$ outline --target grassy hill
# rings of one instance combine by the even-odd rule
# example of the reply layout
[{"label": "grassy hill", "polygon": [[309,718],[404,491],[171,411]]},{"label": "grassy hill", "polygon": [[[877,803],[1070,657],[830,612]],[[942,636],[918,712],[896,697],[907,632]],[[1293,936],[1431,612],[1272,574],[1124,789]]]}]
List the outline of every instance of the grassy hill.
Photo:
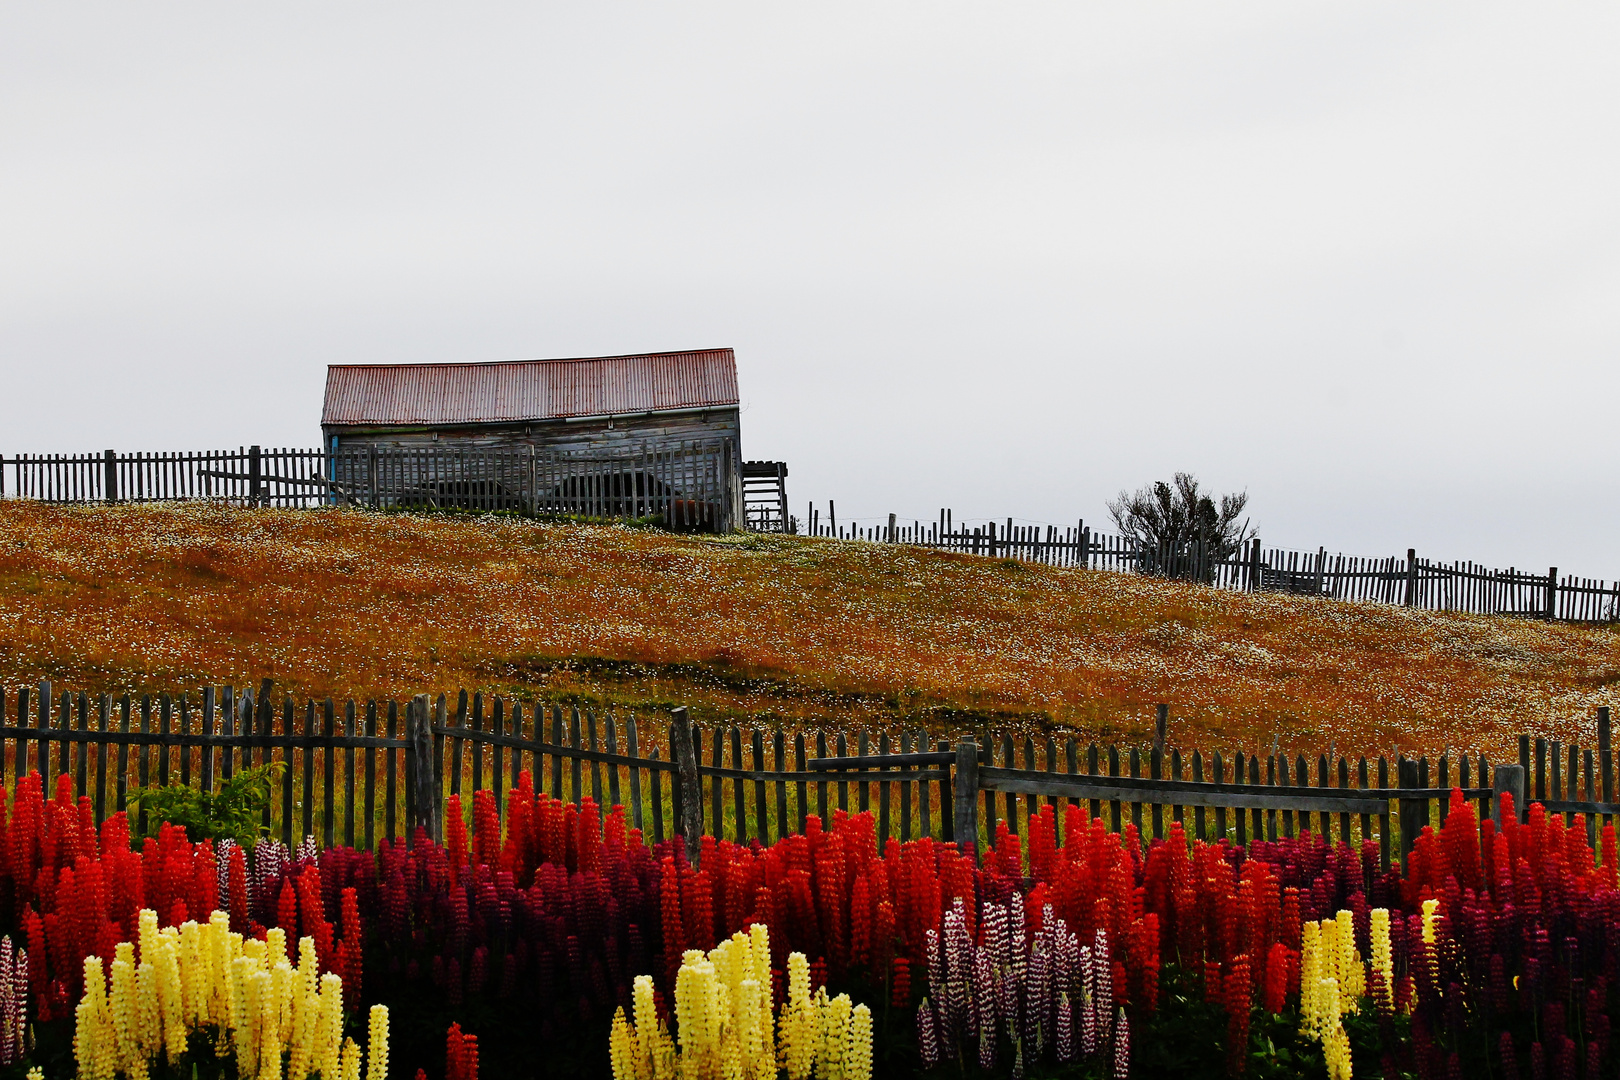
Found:
[{"label": "grassy hill", "polygon": [[1590,742],[1592,706],[1620,702],[1620,635],[1616,631],[1295,598],[1235,594],[1111,573],[1049,568],[895,547],[782,537],[694,537],[617,527],[552,526],[526,521],[194,506],[65,508],[0,502],[0,681],[9,689],[44,676],[73,689],[151,691],[272,678],[292,693],[363,697],[472,689],[568,702],[615,702],[640,708],[686,703],[699,717],[791,723],[923,723],[942,731],[1055,727],[1121,737],[1148,730],[1155,701],[1172,703],[1172,740],[1184,746],[1321,748],[1331,740],[1340,751],[1459,747],[1501,754],[1521,729]]}]

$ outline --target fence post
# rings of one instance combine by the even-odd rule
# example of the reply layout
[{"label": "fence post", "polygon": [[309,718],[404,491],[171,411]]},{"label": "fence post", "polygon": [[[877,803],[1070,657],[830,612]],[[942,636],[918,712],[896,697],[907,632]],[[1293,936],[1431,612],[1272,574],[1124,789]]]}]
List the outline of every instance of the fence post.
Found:
[{"label": "fence post", "polygon": [[896,529],[897,515],[894,513],[889,513],[888,520],[886,542],[893,544],[896,539]]},{"label": "fence post", "polygon": [[1557,619],[1558,568],[1550,566],[1548,576],[1548,584],[1546,596],[1546,618],[1550,621]]},{"label": "fence post", "polygon": [[1251,539],[1250,545],[1248,575],[1248,591],[1253,592],[1260,591],[1262,584],[1261,549],[1261,543],[1258,537]]},{"label": "fence post", "polygon": [[1503,795],[1511,796],[1516,814],[1522,813],[1525,806],[1525,769],[1520,765],[1499,765],[1494,768],[1493,782],[1492,817],[1499,829],[1503,827],[1502,803]]},{"label": "fence post", "polygon": [[693,747],[687,709],[682,706],[672,710],[669,733],[669,739],[672,756],[677,767],[677,774],[673,793],[678,797],[675,812],[677,829],[685,839],[688,859],[693,865],[697,864],[701,847],[702,825],[702,793],[698,762]]},{"label": "fence post", "polygon": [[256,506],[261,505],[262,493],[262,485],[261,446],[252,444],[249,449],[248,473],[249,485],[249,505]]},{"label": "fence post", "polygon": [[[1400,846],[1400,861],[1404,873],[1417,836],[1427,822],[1428,812],[1428,796],[1403,797],[1399,798]],[[1398,763],[1397,781],[1401,790],[1420,788],[1419,761],[1403,758]]]},{"label": "fence post", "polygon": [[1406,580],[1405,590],[1404,605],[1410,607],[1415,605],[1416,597],[1417,577],[1415,559],[1415,549],[1408,548],[1407,557]]},{"label": "fence post", "polygon": [[[1601,799],[1606,803],[1612,802],[1614,790],[1613,781],[1613,762],[1611,750],[1610,710],[1608,706],[1600,706],[1597,711],[1597,732],[1599,747],[1601,786]],[[1609,815],[1604,815],[1604,825],[1610,824],[1613,818]]]},{"label": "fence post", "polygon": [[[406,760],[411,773],[406,780],[414,796],[415,821],[412,826],[424,828],[431,841],[438,842],[440,814],[434,777],[433,748],[428,695],[419,693],[412,700],[407,720],[412,752]],[[311,798],[313,793],[306,793],[305,798]]]},{"label": "fence post", "polygon": [[978,820],[978,746],[973,742],[964,740],[957,743],[956,749],[954,801],[954,832],[959,848],[965,853],[971,853],[977,866],[979,859]]},{"label": "fence post", "polygon": [[118,484],[116,452],[110,448],[104,451],[104,501],[108,503],[114,503],[118,501]]}]

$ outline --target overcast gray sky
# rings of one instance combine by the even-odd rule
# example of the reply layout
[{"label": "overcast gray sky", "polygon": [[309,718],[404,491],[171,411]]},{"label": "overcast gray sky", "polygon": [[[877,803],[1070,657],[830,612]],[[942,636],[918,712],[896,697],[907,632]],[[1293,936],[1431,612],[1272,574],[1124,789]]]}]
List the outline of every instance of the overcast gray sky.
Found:
[{"label": "overcast gray sky", "polygon": [[959,5],[923,4],[0,4],[0,451],[315,444],[326,363],[506,360],[732,345],[740,358],[746,455],[788,460],[793,505],[837,499],[840,519],[885,515],[1099,522],[1117,490],[1187,468],[1221,490],[1245,488],[1267,544],[1375,555],[1403,552],[1620,576],[1614,418],[1620,389],[1620,9],[1612,4],[1369,3]]}]

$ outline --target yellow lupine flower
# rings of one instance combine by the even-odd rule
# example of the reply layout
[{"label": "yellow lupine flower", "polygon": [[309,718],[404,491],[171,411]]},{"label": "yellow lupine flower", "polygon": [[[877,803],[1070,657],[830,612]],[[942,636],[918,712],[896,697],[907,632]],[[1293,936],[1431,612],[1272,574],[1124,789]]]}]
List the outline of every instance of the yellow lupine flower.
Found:
[{"label": "yellow lupine flower", "polygon": [[645,1070],[637,1070],[637,1053],[635,1049],[635,1036],[630,1029],[630,1022],[624,1018],[624,1006],[618,1006],[612,1015],[612,1026],[608,1032],[608,1066],[612,1071],[612,1080],[646,1080]]},{"label": "yellow lupine flower", "polygon": [[208,922],[207,935],[202,944],[209,954],[209,1001],[207,1016],[217,1026],[229,1028],[235,1025],[233,978],[232,966],[236,954],[229,926],[229,917],[225,912],[215,911]]},{"label": "yellow lupine flower", "polygon": [[341,1080],[361,1080],[361,1050],[351,1037],[345,1040],[341,1052],[339,1074]]},{"label": "yellow lupine flower", "polygon": [[77,1007],[74,1050],[80,1076],[88,1080],[113,1080],[118,1065],[116,1033],[106,989],[106,979],[100,957],[91,954],[84,961],[85,996]]},{"label": "yellow lupine flower", "polygon": [[818,988],[817,999],[821,1015],[821,1052],[816,1071],[817,1080],[844,1080],[844,1061],[847,1045],[851,1002],[847,994],[841,994],[834,998],[829,999],[824,988]]},{"label": "yellow lupine flower", "polygon": [[157,968],[160,1006],[162,1010],[165,1056],[168,1061],[178,1063],[187,1052],[189,1031],[184,1014],[182,985],[177,958],[171,949],[166,955],[161,956]]},{"label": "yellow lupine flower", "polygon": [[205,948],[203,927],[194,921],[188,921],[181,928],[177,961],[181,974],[184,1019],[187,1025],[199,1024],[207,1019],[209,1003],[208,996],[211,980],[209,965],[212,951]]},{"label": "yellow lupine flower", "polygon": [[329,973],[321,977],[321,988],[320,1001],[321,1009],[316,1038],[315,1059],[317,1068],[323,1076],[336,1076],[338,1072],[343,1008],[341,978],[335,974]]},{"label": "yellow lupine flower", "polygon": [[[754,962],[753,978],[763,987],[771,987],[770,949],[767,926],[757,923],[751,926],[749,932],[751,948]],[[769,1011],[769,999],[767,995],[766,1007]]]},{"label": "yellow lupine flower", "polygon": [[738,1038],[723,1038],[718,1043],[718,1051],[716,1064],[718,1077],[722,1080],[743,1080],[744,1071],[743,1048]]},{"label": "yellow lupine flower", "polygon": [[788,960],[788,998],[778,1023],[782,1047],[781,1059],[790,1080],[809,1080],[816,1055],[815,1043],[819,1035],[817,1014],[809,992],[810,971],[807,959],[802,953],[791,953]]},{"label": "yellow lupine flower", "polygon": [[291,962],[287,952],[286,932],[284,928],[273,927],[266,930],[265,944],[266,954],[266,966],[272,969],[278,963]]},{"label": "yellow lupine flower", "polygon": [[633,1002],[635,1024],[633,1030],[637,1080],[670,1080],[674,1074],[674,1048],[666,1027],[657,1015],[652,976],[642,975],[634,979]]},{"label": "yellow lupine flower", "polygon": [[1365,965],[1356,948],[1353,914],[1350,910],[1341,909],[1336,916],[1340,954],[1339,968],[1341,1013],[1353,1012],[1356,1000],[1366,993]]},{"label": "yellow lupine flower", "polygon": [[274,1004],[272,1012],[274,1020],[271,1034],[279,1045],[286,1045],[292,1037],[295,1015],[295,992],[299,985],[297,974],[284,958],[270,969],[272,999]]},{"label": "yellow lupine flower", "polygon": [[[1334,920],[1321,920],[1320,925],[1320,963],[1324,992],[1317,1004],[1319,1018],[1324,1018],[1331,1012],[1337,1012],[1339,1005],[1337,986],[1341,984],[1340,973],[1342,953],[1338,923]],[[1331,998],[1325,994],[1325,980],[1333,980],[1336,988]]]},{"label": "yellow lupine flower", "polygon": [[682,967],[677,971],[676,990],[676,1016],[680,1057],[683,1063],[682,1076],[702,1074],[712,1055],[709,1015],[714,1003],[714,967],[696,949],[684,953]]},{"label": "yellow lupine flower", "polygon": [[320,1010],[319,973],[313,938],[305,936],[299,940],[299,964],[295,971],[290,990],[292,1013],[291,1030],[288,1038],[290,1054],[288,1066],[288,1080],[305,1080],[312,1068],[316,1032],[319,1025]]},{"label": "yellow lupine flower", "polygon": [[257,1071],[256,1039],[257,997],[256,973],[253,958],[245,955],[236,957],[232,962],[232,1032],[238,1071],[242,1076],[254,1076]]},{"label": "yellow lupine flower", "polygon": [[1422,927],[1421,938],[1423,947],[1413,959],[1413,965],[1422,965],[1432,979],[1435,975],[1434,965],[1435,961],[1434,948],[1437,943],[1438,900],[1433,898],[1422,901]]},{"label": "yellow lupine flower", "polygon": [[850,1032],[845,1064],[845,1075],[848,1080],[872,1080],[872,1016],[867,1004],[858,1004],[853,1009],[850,1022]]},{"label": "yellow lupine flower", "polygon": [[143,1059],[151,1059],[163,1045],[162,1030],[162,1012],[160,1007],[155,966],[151,963],[143,960],[136,969],[136,1023],[137,1045]]},{"label": "yellow lupine flower", "polygon": [[132,1080],[145,1080],[147,1073],[145,1058],[139,1046],[139,996],[134,965],[134,944],[123,941],[116,946],[112,970],[112,987],[109,999],[109,1008],[116,1036],[116,1059],[121,1070],[129,1074]]},{"label": "yellow lupine flower", "polygon": [[1385,908],[1376,908],[1370,912],[1370,928],[1371,964],[1382,975],[1382,987],[1377,1004],[1386,1012],[1393,1010],[1393,962],[1392,958],[1390,912]]},{"label": "yellow lupine flower", "polygon": [[139,949],[139,961],[150,961],[155,950],[158,933],[158,920],[155,911],[143,908],[138,914],[137,931],[137,942]]},{"label": "yellow lupine flower", "polygon": [[1317,1030],[1319,984],[1322,978],[1321,933],[1320,925],[1313,920],[1305,920],[1302,924],[1301,965],[1301,1031],[1311,1037],[1315,1037]]},{"label": "yellow lupine flower", "polygon": [[[1329,1080],[1351,1080],[1351,1048],[1339,1014],[1335,1011],[1324,1023],[1321,1037]],[[1338,998],[1339,990],[1335,979],[1323,979],[1323,995]]]},{"label": "yellow lupine flower", "polygon": [[389,1013],[386,1006],[374,1003],[369,1014],[366,1080],[386,1080],[389,1054]]},{"label": "yellow lupine flower", "polygon": [[774,1045],[767,1064],[765,1042],[770,1036],[769,1019],[767,1015],[767,1026],[762,1031],[759,1012],[760,988],[756,979],[749,977],[741,981],[736,1009],[737,1035],[735,1042],[740,1046],[741,1074],[749,1080],[775,1080]]}]

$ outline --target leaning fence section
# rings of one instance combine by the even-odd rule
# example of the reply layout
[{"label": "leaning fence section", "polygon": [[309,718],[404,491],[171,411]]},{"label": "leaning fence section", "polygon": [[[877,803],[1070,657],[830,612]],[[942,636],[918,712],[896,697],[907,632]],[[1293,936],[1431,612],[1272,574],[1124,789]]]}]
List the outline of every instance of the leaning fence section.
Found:
[{"label": "leaning fence section", "polygon": [[114,696],[58,691],[45,682],[0,694],[5,775],[18,781],[34,770],[87,803],[97,822],[124,810],[143,833],[149,824],[138,794],[148,787],[179,783],[216,793],[247,769],[273,765],[274,793],[260,823],[267,836],[370,849],[421,828],[440,840],[451,806],[467,814],[486,793],[498,819],[525,778],[538,795],[600,814],[616,805],[651,844],[679,838],[696,858],[702,836],[766,844],[842,814],[871,813],[877,843],[932,838],[978,854],[1004,834],[1026,838],[1045,828],[1058,843],[1071,807],[1083,811],[1079,819],[1150,844],[1179,827],[1187,839],[1244,844],[1310,835],[1359,847],[1385,869],[1405,861],[1423,828],[1446,822],[1455,790],[1484,817],[1496,814],[1505,793],[1523,813],[1532,799],[1598,844],[1599,826],[1618,814],[1608,709],[1598,710],[1595,748],[1522,736],[1517,763],[1493,766],[1484,755],[1467,753],[1369,758],[1327,754],[1214,752],[1164,745],[1165,706],[1159,709],[1159,736],[1150,745],[1099,745],[1067,737],[978,733],[947,740],[919,729],[797,732],[695,724],[683,708],[652,718],[612,709],[584,710],[480,694],[363,702],[277,697],[268,681],[254,688],[205,687],[195,693]]}]

